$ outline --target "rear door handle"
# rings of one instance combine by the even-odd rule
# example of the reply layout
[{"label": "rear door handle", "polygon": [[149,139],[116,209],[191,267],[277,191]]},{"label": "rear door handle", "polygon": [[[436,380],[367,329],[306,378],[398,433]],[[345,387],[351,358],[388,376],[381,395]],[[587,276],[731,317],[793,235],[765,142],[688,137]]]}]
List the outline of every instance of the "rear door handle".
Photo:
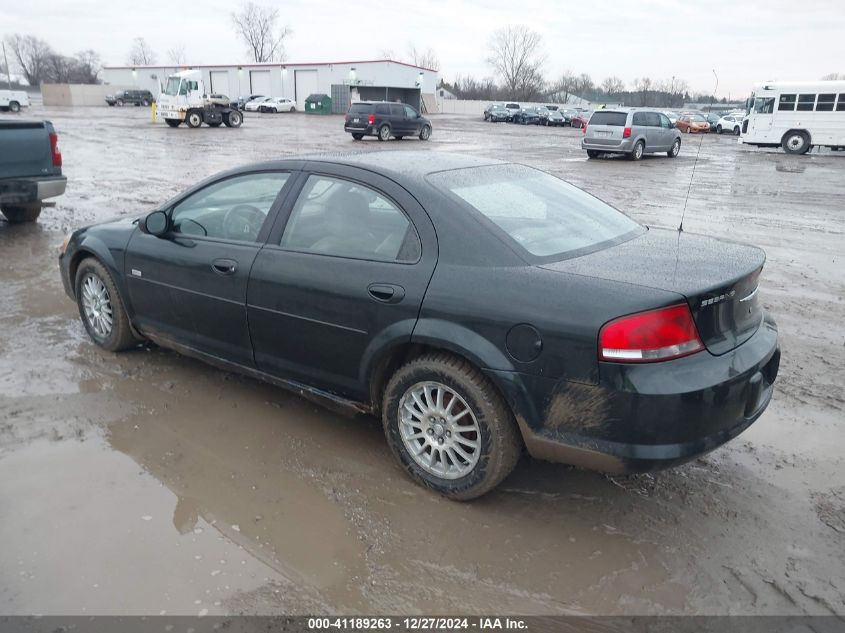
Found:
[{"label": "rear door handle", "polygon": [[371,284],[368,288],[368,292],[371,297],[377,301],[384,303],[392,304],[399,303],[405,297],[405,290],[401,286],[390,284]]},{"label": "rear door handle", "polygon": [[237,269],[237,262],[234,260],[221,258],[213,260],[211,267],[214,272],[220,275],[231,275],[235,273]]}]

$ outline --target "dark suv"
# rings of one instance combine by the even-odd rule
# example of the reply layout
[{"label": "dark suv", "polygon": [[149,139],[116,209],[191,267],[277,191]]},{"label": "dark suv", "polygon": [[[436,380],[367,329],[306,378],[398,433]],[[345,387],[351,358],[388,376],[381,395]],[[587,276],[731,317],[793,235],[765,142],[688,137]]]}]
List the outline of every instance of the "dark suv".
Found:
[{"label": "dark suv", "polygon": [[429,140],[432,128],[430,120],[420,115],[418,111],[407,104],[391,102],[356,102],[351,105],[346,115],[344,130],[352,135],[355,140],[360,140],[365,136],[377,136],[380,141],[386,141],[392,136],[398,139],[408,136],[417,136],[422,140]]},{"label": "dark suv", "polygon": [[125,90],[123,91],[118,91],[111,95],[107,95],[105,99],[109,106],[121,106],[131,104],[138,106],[150,106],[155,100],[152,94],[149,90]]}]

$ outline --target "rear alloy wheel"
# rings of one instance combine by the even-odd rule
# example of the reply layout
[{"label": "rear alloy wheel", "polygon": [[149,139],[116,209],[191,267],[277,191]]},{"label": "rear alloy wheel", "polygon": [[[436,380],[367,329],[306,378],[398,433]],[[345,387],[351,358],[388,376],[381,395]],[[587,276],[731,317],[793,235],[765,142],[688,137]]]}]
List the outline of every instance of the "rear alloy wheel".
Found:
[{"label": "rear alloy wheel", "polygon": [[512,471],[521,454],[522,443],[511,411],[488,379],[475,367],[463,359],[442,353],[433,353],[417,358],[399,369],[390,380],[385,391],[382,412],[384,430],[391,450],[402,466],[415,481],[452,499],[467,500],[478,497],[494,488]]},{"label": "rear alloy wheel", "polygon": [[122,300],[111,276],[103,264],[90,256],[82,261],[77,270],[75,280],[75,293],[81,318],[88,333],[98,345],[110,351],[119,351],[136,346],[140,341],[133,333]]},{"label": "rear alloy wheel", "polygon": [[166,118],[165,121],[169,126],[174,128],[178,127],[181,123],[181,120],[177,119]]},{"label": "rear alloy wheel", "polygon": [[810,148],[810,141],[808,135],[802,131],[790,131],[785,134],[782,140],[782,146],[785,152],[792,154],[805,154]]},{"label": "rear alloy wheel", "polygon": [[716,127],[716,132],[721,135],[723,131],[721,124],[718,124]]},{"label": "rear alloy wheel", "polygon": [[9,223],[20,223],[33,222],[39,217],[42,208],[40,204],[38,205],[3,205],[0,209]]},{"label": "rear alloy wheel", "polygon": [[203,121],[203,117],[199,111],[193,110],[194,111],[189,111],[186,117],[186,122],[189,128],[196,128],[200,127]]},{"label": "rear alloy wheel", "polygon": [[390,134],[390,129],[388,125],[382,125],[378,131],[378,137],[379,141],[385,141],[389,140]]},{"label": "rear alloy wheel", "polygon": [[426,125],[424,125],[420,132],[419,136],[419,140],[426,141],[430,138],[431,130],[430,126]]},{"label": "rear alloy wheel", "polygon": [[677,157],[679,155],[681,144],[680,138],[674,140],[674,142],[667,154],[668,157],[673,158]]},{"label": "rear alloy wheel", "polygon": [[644,144],[642,141],[638,141],[635,145],[632,151],[627,156],[630,160],[634,161],[638,161],[642,158],[644,151]]},{"label": "rear alloy wheel", "polygon": [[227,127],[236,128],[240,127],[243,121],[243,117],[241,113],[235,109],[231,111],[223,114],[223,122]]},{"label": "rear alloy wheel", "polygon": [[357,133],[353,133],[352,136],[354,140],[358,141],[362,140],[364,135],[362,134]]}]

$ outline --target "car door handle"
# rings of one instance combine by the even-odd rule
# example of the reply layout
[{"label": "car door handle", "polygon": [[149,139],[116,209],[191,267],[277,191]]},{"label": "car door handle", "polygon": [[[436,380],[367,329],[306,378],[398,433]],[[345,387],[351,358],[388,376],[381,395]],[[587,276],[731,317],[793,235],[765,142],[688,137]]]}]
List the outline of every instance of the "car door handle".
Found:
[{"label": "car door handle", "polygon": [[237,269],[237,263],[235,260],[220,258],[222,259],[215,259],[212,263],[211,267],[214,272],[220,275],[231,275],[235,273]]},{"label": "car door handle", "polygon": [[405,290],[401,286],[390,284],[371,284],[368,288],[368,292],[371,297],[377,301],[384,303],[392,304],[399,303],[405,297]]}]

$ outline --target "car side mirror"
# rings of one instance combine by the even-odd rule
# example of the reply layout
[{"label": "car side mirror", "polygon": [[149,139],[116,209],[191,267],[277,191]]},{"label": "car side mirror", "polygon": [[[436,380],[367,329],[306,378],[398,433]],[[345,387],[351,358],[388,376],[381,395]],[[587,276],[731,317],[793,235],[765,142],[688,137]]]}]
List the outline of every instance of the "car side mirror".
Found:
[{"label": "car side mirror", "polygon": [[168,233],[170,226],[170,220],[168,214],[161,210],[157,210],[150,213],[144,218],[140,224],[141,232],[157,237],[161,237]]}]

